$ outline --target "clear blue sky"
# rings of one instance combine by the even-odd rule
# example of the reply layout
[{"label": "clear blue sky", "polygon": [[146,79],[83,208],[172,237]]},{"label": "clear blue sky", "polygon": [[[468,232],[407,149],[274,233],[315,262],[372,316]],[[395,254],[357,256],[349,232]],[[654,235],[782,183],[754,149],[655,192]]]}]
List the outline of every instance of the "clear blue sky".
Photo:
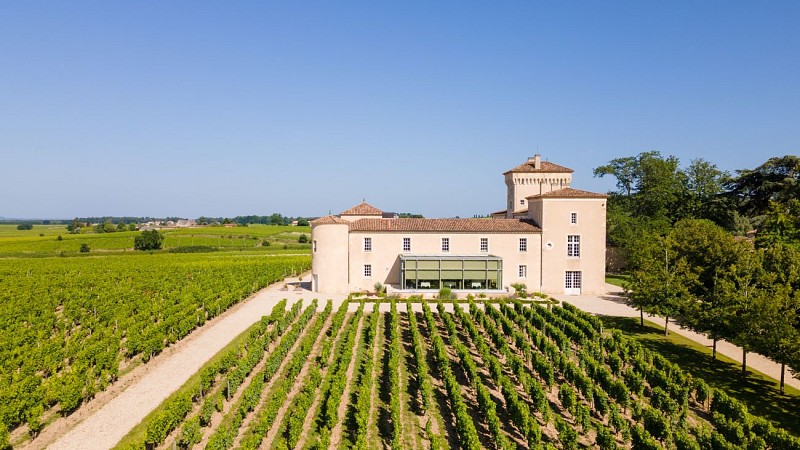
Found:
[{"label": "clear blue sky", "polygon": [[431,217],[468,216],[504,208],[505,190],[501,173],[539,151],[545,159],[574,168],[574,187],[599,191],[613,189],[613,180],[592,178],[591,169],[611,159],[650,150],[678,156],[683,162],[702,157],[727,170],[752,168],[774,155],[798,154],[800,146],[800,2],[665,1],[637,2],[466,2],[462,1],[330,2],[241,2],[153,1],[1,2],[0,20],[0,216],[51,218],[97,215],[214,216],[278,213],[309,216],[336,213],[365,199],[383,210],[421,213]]}]

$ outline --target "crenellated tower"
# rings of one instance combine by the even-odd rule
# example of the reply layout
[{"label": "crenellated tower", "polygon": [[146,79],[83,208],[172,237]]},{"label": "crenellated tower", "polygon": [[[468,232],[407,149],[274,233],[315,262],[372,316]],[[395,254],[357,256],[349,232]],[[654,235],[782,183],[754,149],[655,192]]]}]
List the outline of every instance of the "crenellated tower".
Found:
[{"label": "crenellated tower", "polygon": [[541,160],[541,155],[537,154],[529,158],[522,164],[504,173],[507,189],[506,218],[518,218],[526,216],[528,208],[527,197],[544,194],[556,190],[570,187],[573,170],[560,165]]}]

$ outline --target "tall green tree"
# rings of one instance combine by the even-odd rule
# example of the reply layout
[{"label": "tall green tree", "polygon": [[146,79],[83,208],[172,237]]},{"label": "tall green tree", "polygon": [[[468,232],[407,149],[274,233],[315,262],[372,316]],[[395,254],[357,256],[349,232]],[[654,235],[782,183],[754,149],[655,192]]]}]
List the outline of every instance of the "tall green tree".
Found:
[{"label": "tall green tree", "polygon": [[626,295],[632,305],[640,309],[641,319],[643,325],[643,312],[665,316],[664,335],[669,333],[668,325],[670,319],[679,316],[691,298],[689,287],[696,283],[696,279],[685,259],[677,254],[674,242],[670,237],[657,237],[652,235],[647,239],[641,240],[639,248],[634,256],[637,268],[632,272],[629,284],[626,290]]},{"label": "tall green tree", "polygon": [[703,159],[695,159],[690,162],[689,166],[682,170],[684,183],[683,198],[679,205],[681,209],[680,214],[683,218],[706,219],[710,220],[726,229],[733,229],[736,219],[735,206],[730,197],[725,194],[725,183],[730,179],[730,175],[726,172],[719,170],[716,165]]},{"label": "tall green tree", "polygon": [[787,364],[795,376],[800,375],[800,250],[794,247],[785,245],[776,245],[763,251],[764,286],[768,289],[767,301],[763,313],[763,320],[766,324],[765,333],[757,337],[753,344],[758,352],[781,364],[780,389],[781,393],[785,393],[785,372]]},{"label": "tall green tree", "polygon": [[756,245],[761,248],[770,247],[777,245],[791,245],[800,248],[800,200],[793,198],[784,203],[780,203],[775,201],[770,201],[763,221],[757,232],[756,239]]},{"label": "tall green tree", "polygon": [[731,235],[719,226],[708,220],[687,219],[677,223],[670,234],[676,253],[683,257],[696,282],[688,287],[691,295],[691,300],[684,305],[685,309],[681,313],[681,324],[695,331],[707,335],[712,341],[712,357],[716,358],[717,341],[727,336],[731,327],[730,305],[717,293],[717,283],[721,271],[735,263],[738,253],[752,251],[749,243],[735,240]]},{"label": "tall green tree", "polygon": [[726,338],[742,349],[742,375],[746,377],[746,354],[756,347],[755,342],[769,324],[764,321],[763,309],[767,301],[767,292],[763,287],[763,253],[759,251],[742,251],[737,254],[736,262],[727,267],[721,268],[716,287],[717,294],[727,306],[728,312],[731,316],[731,328],[725,332]]},{"label": "tall green tree", "polygon": [[787,155],[780,157],[773,157],[754,169],[737,170],[737,175],[726,183],[730,196],[737,202],[740,213],[751,217],[765,214],[769,208],[770,201],[775,201],[779,203],[785,203],[792,199],[800,198],[800,156],[794,155]]}]

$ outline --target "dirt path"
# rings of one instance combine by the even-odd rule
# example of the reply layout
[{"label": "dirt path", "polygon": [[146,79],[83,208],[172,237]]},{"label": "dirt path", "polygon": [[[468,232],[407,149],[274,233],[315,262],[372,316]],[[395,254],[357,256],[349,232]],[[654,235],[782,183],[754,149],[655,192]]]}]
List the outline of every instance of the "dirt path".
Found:
[{"label": "dirt path", "polygon": [[[337,449],[341,440],[343,424],[346,419],[346,412],[349,404],[350,392],[353,382],[356,363],[359,361],[358,352],[356,351],[351,359],[346,372],[345,378],[348,382],[342,395],[342,399],[338,407],[337,414],[338,420],[331,432],[329,449]],[[357,349],[361,342],[361,338],[364,322],[369,317],[362,313],[362,317],[357,325],[358,327],[354,341]]]},{"label": "dirt path", "polygon": [[[308,355],[290,390],[287,394],[276,416],[270,429],[259,447],[263,449],[270,448],[272,444],[283,424],[284,418],[295,397],[303,386],[311,364],[316,364],[315,360],[319,354],[322,343],[331,324],[332,314],[329,314],[324,323],[312,347],[311,351]],[[234,443],[234,447],[238,447],[239,442],[238,438],[242,436],[242,432]],[[254,412],[251,416],[255,416]],[[293,351],[288,354],[293,354]],[[287,357],[287,360],[291,358]]]},{"label": "dirt path", "polygon": [[38,437],[20,448],[82,449],[86,450],[111,448],[149,413],[157,407],[171,394],[181,386],[211,358],[233,339],[262,317],[269,314],[275,304],[285,297],[293,304],[304,294],[308,297],[308,291],[281,291],[284,282],[278,282],[260,291],[199,328],[149,362],[137,368],[68,417],[58,420],[46,428]]},{"label": "dirt path", "polygon": [[[347,328],[351,325],[352,318],[347,318],[337,331],[337,335],[333,337],[333,343],[331,347],[331,351],[322,374],[323,379],[332,368],[336,355],[336,347],[341,344],[341,340],[346,332]],[[320,394],[321,385],[315,391],[314,400],[310,406],[303,423],[303,430],[312,430],[314,419],[316,416],[317,410],[320,406],[321,397]],[[306,440],[311,432],[303,432],[295,448],[300,449],[305,448]],[[333,315],[337,314],[334,311]]]},{"label": "dirt path", "polygon": [[[379,380],[376,380],[374,375],[379,363],[380,350],[383,344],[383,334],[381,331],[382,320],[377,320],[377,326],[372,344],[372,353],[370,356],[372,359],[372,374],[370,374],[373,380],[370,391],[370,409],[367,423],[366,442],[375,444],[375,448],[383,448],[384,446],[380,438],[376,421],[379,415],[377,411],[380,401],[378,393]],[[373,312],[374,315],[379,312]]]}]

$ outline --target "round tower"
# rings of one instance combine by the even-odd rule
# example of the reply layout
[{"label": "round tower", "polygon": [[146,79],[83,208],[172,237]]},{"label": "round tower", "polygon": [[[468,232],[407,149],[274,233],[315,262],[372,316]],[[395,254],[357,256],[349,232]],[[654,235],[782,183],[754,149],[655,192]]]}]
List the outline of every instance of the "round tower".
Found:
[{"label": "round tower", "polygon": [[312,245],[312,291],[325,294],[349,293],[349,260],[348,256],[349,240],[349,221],[333,216],[327,216],[311,222],[312,229],[311,233]]}]

